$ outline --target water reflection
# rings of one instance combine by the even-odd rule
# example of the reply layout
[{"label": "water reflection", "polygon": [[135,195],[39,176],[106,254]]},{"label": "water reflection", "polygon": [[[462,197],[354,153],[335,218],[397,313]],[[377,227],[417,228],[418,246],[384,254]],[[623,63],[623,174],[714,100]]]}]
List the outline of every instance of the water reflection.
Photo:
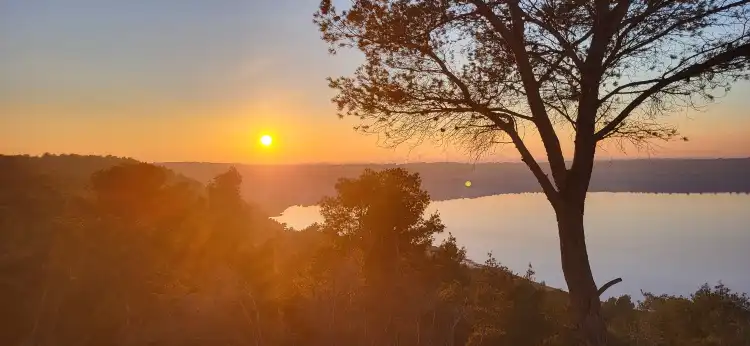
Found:
[{"label": "water reflection", "polygon": [[[593,193],[588,196],[586,217],[587,239],[593,269],[598,282],[603,283],[614,277],[621,277],[625,280],[608,291],[609,295],[631,294],[640,297],[640,289],[657,293],[690,294],[703,282],[715,283],[721,281],[738,291],[750,292],[750,271],[747,266],[750,261],[750,194],[673,194]],[[554,287],[566,287],[561,271],[554,215],[544,196],[540,194],[518,194],[433,202],[428,210],[439,212],[446,226],[466,248],[471,259],[481,263],[491,251],[497,259],[515,271],[523,272],[531,261],[539,279]],[[298,229],[320,220],[318,207],[291,207],[276,219]]]}]

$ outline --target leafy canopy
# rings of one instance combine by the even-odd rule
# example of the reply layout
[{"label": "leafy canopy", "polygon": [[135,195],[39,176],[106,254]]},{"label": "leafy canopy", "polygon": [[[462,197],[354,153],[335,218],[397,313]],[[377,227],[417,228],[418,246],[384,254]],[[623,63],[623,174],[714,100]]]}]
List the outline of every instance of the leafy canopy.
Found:
[{"label": "leafy canopy", "polygon": [[397,168],[380,171],[366,170],[356,179],[340,179],[336,186],[337,196],[327,197],[321,201],[321,214],[325,221],[325,225],[341,236],[357,244],[366,244],[390,253],[399,250],[405,253],[412,249],[418,249],[423,253],[432,242],[434,234],[442,232],[444,228],[437,214],[425,217],[426,209],[429,204],[429,194],[421,188],[421,179],[417,173],[410,173],[404,169]]}]

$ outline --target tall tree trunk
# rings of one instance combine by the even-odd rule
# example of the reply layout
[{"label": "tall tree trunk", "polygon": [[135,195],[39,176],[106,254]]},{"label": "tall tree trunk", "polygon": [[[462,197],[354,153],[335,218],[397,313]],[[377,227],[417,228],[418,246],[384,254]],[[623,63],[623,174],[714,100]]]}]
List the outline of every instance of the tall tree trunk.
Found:
[{"label": "tall tree trunk", "polygon": [[560,242],[561,258],[564,275],[568,288],[571,308],[578,333],[583,345],[592,346],[601,346],[607,344],[607,333],[606,326],[600,312],[601,305],[596,284],[593,277],[586,248],[583,218],[583,201],[574,201],[566,200],[557,208],[556,212]]}]

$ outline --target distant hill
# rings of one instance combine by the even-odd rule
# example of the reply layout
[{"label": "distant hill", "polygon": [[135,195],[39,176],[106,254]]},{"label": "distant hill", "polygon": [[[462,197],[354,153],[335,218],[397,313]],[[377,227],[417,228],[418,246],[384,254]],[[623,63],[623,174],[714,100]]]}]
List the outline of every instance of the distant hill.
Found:
[{"label": "distant hill", "polygon": [[[11,187],[15,186],[20,188],[24,186],[25,181],[31,181],[35,179],[43,179],[49,184],[61,189],[66,193],[86,193],[89,186],[91,175],[98,171],[122,164],[132,164],[140,162],[134,159],[122,157],[68,154],[58,155],[47,155],[40,156],[18,155],[0,155],[0,186]],[[179,173],[169,172],[168,180],[186,182],[197,188],[202,188],[198,182]]]},{"label": "distant hill", "polygon": [[[523,163],[483,163],[473,164],[451,163],[417,163],[400,165],[390,164],[351,164],[257,165],[179,162],[158,164],[202,182],[206,182],[216,175],[225,171],[231,166],[235,166],[244,177],[243,196],[265,207],[269,213],[279,213],[291,205],[311,205],[317,203],[321,197],[334,194],[334,183],[341,177],[357,177],[365,168],[380,169],[399,166],[421,174],[423,185],[434,200],[478,197],[499,194],[542,192],[537,183]],[[750,193],[750,158],[742,159],[652,159],[601,161],[597,162],[591,184],[591,192],[691,193],[718,193],[725,192]],[[469,189],[463,185],[468,179],[473,183]]]}]

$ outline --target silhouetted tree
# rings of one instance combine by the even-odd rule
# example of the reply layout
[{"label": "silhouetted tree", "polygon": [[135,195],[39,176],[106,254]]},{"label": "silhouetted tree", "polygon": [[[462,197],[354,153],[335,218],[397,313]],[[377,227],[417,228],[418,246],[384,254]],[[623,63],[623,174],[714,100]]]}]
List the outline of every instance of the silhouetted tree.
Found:
[{"label": "silhouetted tree", "polygon": [[364,262],[369,274],[376,276],[382,271],[395,271],[398,259],[412,255],[423,256],[432,243],[434,235],[443,231],[444,227],[436,213],[425,218],[425,211],[429,203],[429,196],[421,187],[421,180],[418,174],[410,173],[403,169],[397,168],[376,172],[368,169],[357,179],[341,179],[336,185],[337,196],[324,198],[321,203],[321,213],[325,221],[325,226],[337,233],[347,244],[364,250]]},{"label": "silhouetted tree", "polygon": [[[419,274],[420,261],[424,261],[435,234],[443,231],[444,227],[437,214],[426,216],[425,211],[429,203],[429,195],[422,189],[420,175],[398,168],[379,171],[366,170],[356,179],[341,179],[336,185],[337,196],[322,199],[320,212],[324,218],[324,226],[336,234],[339,245],[348,251],[355,250],[354,255],[360,257],[367,290],[366,308],[370,320],[377,320],[378,332],[370,337],[379,339],[381,343],[390,343],[393,339],[393,334],[387,331],[401,328],[404,323],[414,323],[410,318],[421,308],[416,301],[424,296],[419,280],[414,280]],[[383,295],[390,299],[382,299]]]},{"label": "silhouetted tree", "polygon": [[207,186],[209,205],[212,209],[226,213],[235,213],[244,208],[245,203],[240,194],[240,187],[242,183],[242,177],[235,167],[230,167],[228,171],[216,176]]},{"label": "silhouetted tree", "polygon": [[167,176],[164,169],[146,163],[136,163],[117,166],[100,171],[91,176],[91,184],[96,195],[98,204],[105,211],[124,218],[135,219],[142,217],[152,212],[158,205],[159,196],[167,182]]},{"label": "silhouetted tree", "polygon": [[[599,0],[593,1],[557,0],[459,1],[353,0],[351,8],[339,12],[329,0],[322,0],[315,19],[333,52],[342,47],[353,47],[364,53],[366,60],[353,76],[331,79],[330,86],[339,92],[333,99],[341,113],[362,118],[361,131],[381,133],[390,144],[433,137],[452,141],[479,152],[501,143],[512,144],[538,181],[556,213],[562,253],[562,267],[570,293],[573,312],[586,345],[606,344],[606,329],[601,316],[598,290],[591,272],[584,236],[583,213],[597,146],[605,139],[615,138],[639,145],[650,139],[672,139],[678,131],[657,122],[656,117],[675,108],[703,100],[713,100],[715,90],[729,90],[731,83],[747,77],[750,50],[750,0]],[[529,127],[540,135],[549,165],[550,178],[523,141],[523,127]],[[570,130],[574,138],[572,163],[566,164],[561,139]]]}]

